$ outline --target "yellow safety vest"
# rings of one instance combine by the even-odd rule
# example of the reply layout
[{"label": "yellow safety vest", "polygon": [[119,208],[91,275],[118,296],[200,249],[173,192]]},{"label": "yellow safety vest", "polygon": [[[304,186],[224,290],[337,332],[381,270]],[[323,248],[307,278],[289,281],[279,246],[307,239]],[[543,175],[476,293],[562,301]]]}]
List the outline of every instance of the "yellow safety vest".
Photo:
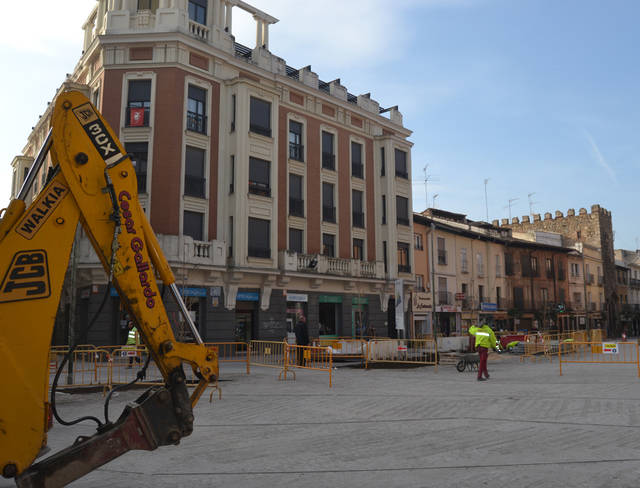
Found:
[{"label": "yellow safety vest", "polygon": [[130,331],[129,329],[126,345],[137,345],[137,330],[134,326]]},{"label": "yellow safety vest", "polygon": [[475,337],[475,347],[481,346],[490,349],[496,348],[496,339],[495,335],[493,331],[489,326],[484,325],[480,327],[475,326],[469,327],[469,333]]}]

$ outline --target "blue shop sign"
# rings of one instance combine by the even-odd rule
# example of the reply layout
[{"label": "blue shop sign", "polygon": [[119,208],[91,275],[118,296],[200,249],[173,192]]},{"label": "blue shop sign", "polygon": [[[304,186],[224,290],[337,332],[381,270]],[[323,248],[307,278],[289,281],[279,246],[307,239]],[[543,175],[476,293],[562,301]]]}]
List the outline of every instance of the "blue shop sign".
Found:
[{"label": "blue shop sign", "polygon": [[113,297],[118,297],[119,295],[118,291],[116,290],[114,286],[111,286],[110,291],[110,296]]},{"label": "blue shop sign", "polygon": [[200,297],[207,298],[207,292],[206,288],[202,287],[181,287],[180,290],[181,295],[185,297]]},{"label": "blue shop sign", "polygon": [[481,302],[481,311],[486,311],[490,312],[497,311],[497,303]]},{"label": "blue shop sign", "polygon": [[255,302],[259,301],[259,292],[237,292],[236,299],[236,301],[251,301]]}]

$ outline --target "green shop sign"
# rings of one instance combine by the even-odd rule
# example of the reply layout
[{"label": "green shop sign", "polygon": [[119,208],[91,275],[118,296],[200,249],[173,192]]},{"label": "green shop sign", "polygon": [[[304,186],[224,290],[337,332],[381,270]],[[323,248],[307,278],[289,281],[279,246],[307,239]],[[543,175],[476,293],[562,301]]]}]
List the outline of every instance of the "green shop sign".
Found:
[{"label": "green shop sign", "polygon": [[368,305],[368,297],[353,297],[352,300],[352,304],[357,305]]},{"label": "green shop sign", "polygon": [[321,303],[342,303],[342,296],[323,295],[319,295],[318,298],[318,302]]}]

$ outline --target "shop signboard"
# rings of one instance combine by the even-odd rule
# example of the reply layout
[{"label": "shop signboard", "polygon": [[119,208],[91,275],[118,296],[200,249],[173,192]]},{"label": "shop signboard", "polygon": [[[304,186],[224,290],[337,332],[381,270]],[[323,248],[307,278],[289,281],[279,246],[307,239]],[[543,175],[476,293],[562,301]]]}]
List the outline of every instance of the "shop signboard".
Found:
[{"label": "shop signboard", "polygon": [[202,287],[180,287],[180,292],[183,297],[205,297],[206,299],[207,293],[206,288]]},{"label": "shop signboard", "polygon": [[602,352],[605,354],[618,354],[618,344],[616,343],[602,343]]},{"label": "shop signboard", "polygon": [[466,299],[466,294],[461,292],[459,292],[455,294],[455,300],[460,301],[462,301]]},{"label": "shop signboard", "polygon": [[287,292],[286,297],[287,302],[308,302],[308,294],[294,293],[288,293]]},{"label": "shop signboard", "polygon": [[485,302],[481,302],[481,310],[484,311],[490,312],[497,311],[497,304],[495,303]]},{"label": "shop signboard", "polygon": [[259,301],[259,293],[257,292],[246,292],[242,291],[244,292],[238,292],[236,296],[236,301],[246,301],[255,302]]},{"label": "shop signboard", "polygon": [[319,295],[318,298],[318,302],[321,303],[342,303],[342,296],[338,295]]},{"label": "shop signboard", "polygon": [[427,312],[431,311],[432,307],[432,302],[430,294],[423,292],[413,292],[412,295],[412,308],[413,312]]}]

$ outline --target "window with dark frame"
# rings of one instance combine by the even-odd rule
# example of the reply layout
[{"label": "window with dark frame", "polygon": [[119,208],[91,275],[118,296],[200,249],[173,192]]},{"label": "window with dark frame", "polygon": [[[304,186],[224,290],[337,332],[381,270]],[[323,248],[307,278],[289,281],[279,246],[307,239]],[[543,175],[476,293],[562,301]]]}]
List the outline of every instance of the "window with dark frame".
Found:
[{"label": "window with dark frame", "polygon": [[411,268],[409,258],[410,247],[408,243],[400,242],[397,243],[398,261],[398,272],[411,273]]},{"label": "window with dark frame", "polygon": [[385,176],[386,167],[386,163],[385,148],[383,147],[380,148],[381,160],[381,176]]},{"label": "window with dark frame", "polygon": [[360,260],[364,260],[364,240],[355,238],[353,240],[353,259]]},{"label": "window with dark frame", "polygon": [[189,0],[188,7],[189,19],[202,25],[206,25],[207,11],[207,0]]},{"label": "window with dark frame", "polygon": [[505,267],[505,274],[508,276],[513,276],[514,274],[514,267],[513,258],[512,254],[508,253],[504,253]]},{"label": "window with dark frame", "polygon": [[414,233],[414,248],[417,250],[423,250],[423,235],[420,233]]},{"label": "window with dark frame", "polygon": [[138,0],[137,5],[137,9],[138,11],[145,10],[149,10],[153,12],[157,11],[158,5],[158,0]]},{"label": "window with dark frame", "polygon": [[351,164],[352,168],[351,175],[358,178],[363,178],[364,173],[363,169],[362,158],[362,145],[355,142],[351,142]]},{"label": "window with dark frame", "polygon": [[382,218],[381,216],[382,221],[382,225],[386,225],[387,221],[387,215],[386,200],[386,196],[384,195],[382,195]]},{"label": "window with dark frame", "polygon": [[148,142],[127,142],[125,145],[125,150],[130,157],[134,165],[137,181],[137,190],[139,194],[148,193],[147,188],[147,172],[148,150]]},{"label": "window with dark frame", "polygon": [[188,87],[187,114],[187,129],[191,131],[203,134],[206,134],[206,127],[207,123],[206,112],[206,101],[207,93],[205,89],[189,84]]},{"label": "window with dark frame", "polygon": [[514,308],[519,309],[524,309],[524,303],[525,305],[523,288],[521,287],[514,287],[513,290]]},{"label": "window with dark frame", "polygon": [[304,162],[304,146],[302,142],[303,140],[303,124],[293,120],[289,120],[289,158],[294,160]]},{"label": "window with dark frame", "polygon": [[289,175],[289,215],[300,217],[304,217],[303,181],[303,176],[291,173]]},{"label": "window with dark frame", "polygon": [[334,185],[330,183],[323,182],[322,187],[322,209],[323,221],[336,223],[336,210],[334,202]]},{"label": "window with dark frame", "polygon": [[151,80],[146,80],[129,80],[128,87],[126,118],[125,125],[128,127],[149,127],[149,119],[151,99]]},{"label": "window with dark frame", "polygon": [[331,234],[323,233],[322,237],[323,243],[323,247],[322,254],[329,257],[335,257],[335,235]]},{"label": "window with dark frame", "polygon": [[269,197],[271,196],[270,181],[270,162],[268,161],[251,157],[249,159],[249,193]]},{"label": "window with dark frame", "polygon": [[183,216],[183,234],[191,237],[197,241],[204,241],[204,213],[196,212],[185,210]]},{"label": "window with dark frame", "polygon": [[324,169],[335,170],[335,164],[334,141],[334,134],[326,131],[322,131],[322,166]]},{"label": "window with dark frame", "polygon": [[438,265],[447,265],[447,252],[445,246],[445,238],[439,237],[437,239],[437,259]]},{"label": "window with dark frame", "polygon": [[249,217],[248,222],[248,256],[262,258],[271,258],[270,239],[270,222],[271,221],[257,218]]},{"label": "window with dark frame", "polygon": [[205,198],[205,151],[201,149],[189,146],[186,146],[185,169],[184,195],[200,198]]},{"label": "window with dark frame", "polygon": [[545,264],[546,270],[546,276],[549,280],[550,279],[554,277],[553,266],[553,260],[549,258],[546,258]]},{"label": "window with dark frame", "polygon": [[383,256],[384,270],[386,274],[388,271],[388,265],[387,246],[387,241],[383,241]]},{"label": "window with dark frame", "polygon": [[231,132],[235,132],[236,116],[236,95],[232,93],[231,100]]},{"label": "window with dark frame", "polygon": [[100,110],[100,86],[97,86],[93,93],[92,98],[92,102],[95,107],[99,110]]},{"label": "window with dark frame", "polygon": [[235,156],[231,154],[230,159],[230,176],[229,193],[233,195],[235,188]]},{"label": "window with dark frame", "polygon": [[356,190],[352,190],[352,226],[358,228],[365,228],[365,221],[363,209],[363,192]]},{"label": "window with dark frame", "polygon": [[228,257],[233,257],[234,235],[234,223],[233,216],[229,216],[229,246]]},{"label": "window with dark frame", "polygon": [[303,252],[303,230],[293,228],[289,228],[289,250],[297,253],[302,254]]},{"label": "window with dark frame", "polygon": [[267,137],[271,137],[271,103],[261,99],[253,97],[250,97],[250,131]]},{"label": "window with dark frame", "polygon": [[395,148],[394,154],[395,152],[395,175],[404,179],[408,179],[407,156],[407,152]]},{"label": "window with dark frame", "polygon": [[399,196],[396,196],[396,204],[397,220],[397,224],[400,225],[409,226],[409,213],[408,198]]}]

